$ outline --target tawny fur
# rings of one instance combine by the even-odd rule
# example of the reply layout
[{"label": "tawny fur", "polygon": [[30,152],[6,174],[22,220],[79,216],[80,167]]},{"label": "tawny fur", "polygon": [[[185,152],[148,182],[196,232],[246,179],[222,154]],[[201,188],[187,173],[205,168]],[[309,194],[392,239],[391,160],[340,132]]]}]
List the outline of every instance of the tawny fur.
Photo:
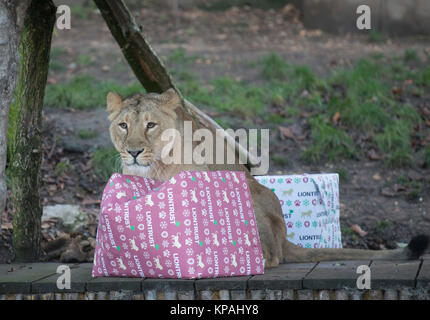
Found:
[{"label": "tawny fur", "polygon": [[[163,131],[170,128],[176,128],[181,134],[175,142],[175,146],[183,136],[184,121],[193,121],[193,130],[199,129],[198,125],[181,105],[180,97],[171,89],[162,94],[136,94],[129,98],[125,99],[115,93],[109,93],[107,99],[107,109],[111,123],[110,128],[110,133],[113,144],[121,156],[124,174],[130,174],[165,181],[169,179],[181,171],[209,171],[221,170],[242,171],[246,172],[251,193],[264,257],[266,261],[265,267],[274,267],[283,262],[305,262],[329,260],[394,259],[411,259],[411,250],[406,249],[376,251],[352,249],[307,249],[297,246],[286,240],[286,227],[278,199],[272,191],[259,183],[254,179],[244,165],[240,164],[227,165],[165,164],[162,157],[161,152],[168,142],[162,142],[161,135]],[[141,150],[145,150],[136,157],[137,164],[133,164],[134,159],[126,150]],[[149,122],[157,124],[154,128],[146,128]],[[120,127],[121,123],[126,123],[127,129]]]}]

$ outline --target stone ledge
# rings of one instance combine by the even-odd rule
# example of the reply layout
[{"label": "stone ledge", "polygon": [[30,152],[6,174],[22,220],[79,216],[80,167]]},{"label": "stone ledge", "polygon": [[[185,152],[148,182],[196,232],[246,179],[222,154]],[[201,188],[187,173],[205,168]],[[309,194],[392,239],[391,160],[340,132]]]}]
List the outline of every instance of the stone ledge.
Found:
[{"label": "stone ledge", "polygon": [[[59,276],[56,272],[59,263],[41,263],[0,265],[0,299],[144,299],[150,300],[163,299],[191,300],[195,299],[234,300],[239,299],[300,300],[391,299],[430,299],[430,256],[426,255],[423,259],[414,261],[343,261],[293,264],[285,264],[275,268],[266,270],[264,275],[192,280],[174,279],[108,278],[91,278],[92,263],[68,264],[71,269],[71,289],[58,289],[57,280]],[[370,266],[371,274],[371,290],[357,290],[356,281],[359,275],[356,271],[357,267],[364,264]]]}]

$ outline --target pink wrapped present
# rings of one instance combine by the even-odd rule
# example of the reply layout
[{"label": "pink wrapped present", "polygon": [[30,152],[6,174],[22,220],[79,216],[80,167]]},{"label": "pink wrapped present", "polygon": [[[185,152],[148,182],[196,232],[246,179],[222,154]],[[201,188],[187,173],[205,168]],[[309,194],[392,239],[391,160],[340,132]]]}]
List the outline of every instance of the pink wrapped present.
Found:
[{"label": "pink wrapped present", "polygon": [[166,182],[161,182],[146,178],[131,175],[113,174],[104,190],[101,206],[92,277],[109,276],[160,278],[209,278],[260,274],[264,272],[262,251],[246,175],[242,172],[215,171],[213,172],[182,172]]}]

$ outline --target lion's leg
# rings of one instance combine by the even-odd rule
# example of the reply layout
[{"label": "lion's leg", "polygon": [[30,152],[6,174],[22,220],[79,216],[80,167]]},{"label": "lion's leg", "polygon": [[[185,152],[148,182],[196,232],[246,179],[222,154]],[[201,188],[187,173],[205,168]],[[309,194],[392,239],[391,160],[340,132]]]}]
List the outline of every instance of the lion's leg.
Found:
[{"label": "lion's leg", "polygon": [[275,231],[273,233],[272,224],[273,224],[268,214],[261,205],[257,203],[254,207],[259,235],[265,261],[265,267],[273,267],[277,266],[281,262],[282,256],[282,246],[280,246],[281,242],[277,239]]},{"label": "lion's leg", "polygon": [[249,182],[250,190],[252,195],[253,205],[256,216],[258,230],[265,260],[265,267],[275,267],[284,261],[283,253],[284,251],[283,245],[286,237],[286,226],[282,215],[282,211],[278,200],[272,191],[258,183],[254,179],[250,179]]}]

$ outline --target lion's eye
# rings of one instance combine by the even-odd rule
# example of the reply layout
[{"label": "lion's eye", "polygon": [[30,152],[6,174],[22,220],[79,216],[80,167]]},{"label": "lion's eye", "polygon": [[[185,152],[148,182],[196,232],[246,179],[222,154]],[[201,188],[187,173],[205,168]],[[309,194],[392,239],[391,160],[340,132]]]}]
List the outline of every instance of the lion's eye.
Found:
[{"label": "lion's eye", "polygon": [[156,126],[156,123],[150,122],[147,124],[147,127],[148,129],[153,128]]},{"label": "lion's eye", "polygon": [[127,124],[124,122],[120,123],[119,126],[123,129],[127,129]]}]

